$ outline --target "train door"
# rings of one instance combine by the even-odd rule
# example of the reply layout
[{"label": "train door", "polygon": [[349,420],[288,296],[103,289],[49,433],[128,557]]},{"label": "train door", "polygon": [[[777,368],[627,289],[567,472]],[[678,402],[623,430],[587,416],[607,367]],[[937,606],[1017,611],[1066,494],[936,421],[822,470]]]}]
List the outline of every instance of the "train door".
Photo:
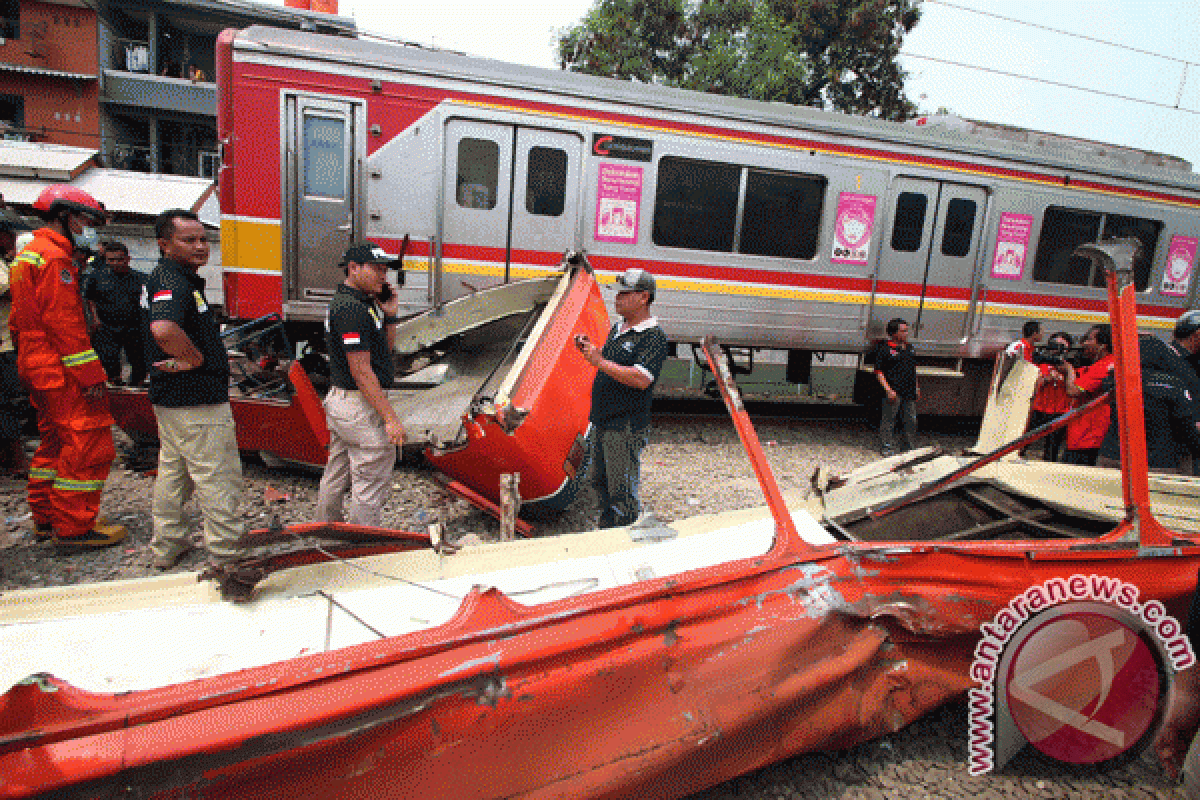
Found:
[{"label": "train door", "polygon": [[325,306],[344,277],[338,263],[349,243],[362,236],[362,200],[361,171],[365,140],[363,136],[363,104],[359,101],[299,95],[285,95],[282,199],[284,297],[290,316],[323,318]]},{"label": "train door", "polygon": [[434,303],[441,303],[478,289],[518,279],[522,264],[557,264],[562,251],[578,246],[578,201],[582,139],[575,134],[454,118],[447,123],[445,159],[441,257],[434,284]]},{"label": "train door", "polygon": [[894,315],[907,317],[912,328],[914,343],[932,346],[933,351],[948,352],[964,340],[969,320],[969,300],[975,277],[987,197],[986,189],[980,186],[911,178],[899,178],[894,182],[889,210],[891,224],[883,242],[879,281],[896,287],[895,291],[904,294],[920,291],[914,311],[903,305]]}]

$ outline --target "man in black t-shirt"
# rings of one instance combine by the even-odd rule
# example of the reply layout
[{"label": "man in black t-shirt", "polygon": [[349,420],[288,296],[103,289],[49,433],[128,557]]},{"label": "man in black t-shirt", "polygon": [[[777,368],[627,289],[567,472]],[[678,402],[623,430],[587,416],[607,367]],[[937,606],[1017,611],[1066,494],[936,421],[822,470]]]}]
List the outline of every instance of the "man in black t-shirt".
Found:
[{"label": "man in black t-shirt", "polygon": [[894,439],[897,417],[902,421],[901,452],[912,449],[916,431],[916,401],[921,397],[916,374],[915,356],[912,346],[908,342],[909,330],[907,322],[901,318],[894,318],[887,323],[886,330],[888,339],[879,343],[872,352],[870,359],[874,366],[874,374],[884,392],[880,428],[881,452],[886,457],[895,454]]},{"label": "man in black t-shirt", "polygon": [[[329,455],[318,493],[317,516],[320,521],[380,526],[383,508],[390,495],[397,448],[404,440],[405,431],[385,392],[393,383],[394,369],[391,355],[396,334],[398,297],[386,282],[386,269],[399,265],[396,259],[371,242],[359,242],[348,248],[341,262],[346,277],[331,301],[326,322],[326,340],[330,363],[331,387],[324,404],[330,437]],[[352,493],[349,508],[343,521],[345,491]]]},{"label": "man in black t-shirt", "polygon": [[130,385],[138,386],[145,380],[147,373],[142,332],[143,322],[140,302],[146,277],[131,269],[129,249],[122,242],[112,241],[103,244],[104,261],[93,268],[82,282],[82,293],[89,312],[89,331],[93,345],[111,384],[120,385],[122,372],[121,357],[123,351],[131,366]]},{"label": "man in black t-shirt", "polygon": [[[155,222],[161,259],[147,280],[144,298],[149,314],[147,357],[151,362],[149,397],[157,418],[160,447],[153,501],[154,534],[151,544],[156,568],[171,569],[192,547],[189,528],[182,509],[194,492],[203,518],[206,547],[218,571],[244,554],[239,540],[244,532],[240,514],[242,475],[235,429],[228,396],[229,373],[228,360],[217,321],[204,296],[205,282],[196,272],[208,262],[209,246],[205,229],[194,212],[176,209],[161,213]],[[232,600],[249,600],[252,588],[225,579],[222,571],[222,596]]]},{"label": "man in black t-shirt", "polygon": [[592,483],[597,492],[601,511],[598,526],[602,528],[633,524],[642,513],[638,494],[640,475],[640,456],[647,442],[653,386],[658,378],[667,354],[667,339],[656,319],[650,316],[649,307],[655,297],[656,281],[650,273],[634,267],[619,276],[615,309],[622,319],[611,330],[603,349],[598,348],[584,336],[578,337],[576,343],[586,360],[598,369],[592,391],[590,449],[592,464]]}]

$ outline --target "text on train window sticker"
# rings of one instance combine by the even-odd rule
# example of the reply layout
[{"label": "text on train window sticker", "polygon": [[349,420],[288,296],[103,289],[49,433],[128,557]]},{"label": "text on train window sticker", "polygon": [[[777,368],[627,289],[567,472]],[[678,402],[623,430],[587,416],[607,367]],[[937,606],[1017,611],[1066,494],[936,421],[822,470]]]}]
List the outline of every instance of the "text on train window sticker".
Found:
[{"label": "text on train window sticker", "polygon": [[768,170],[668,156],[659,160],[653,226],[653,242],[660,246],[809,260],[816,256],[822,211],[827,180],[822,176]]},{"label": "text on train window sticker", "polygon": [[1122,237],[1137,237],[1143,245],[1133,264],[1135,289],[1144,292],[1148,286],[1156,247],[1163,225],[1158,221],[1122,215],[1055,207],[1048,207],[1043,214],[1041,231],[1038,242],[1033,273],[1033,281],[1081,286],[1102,287],[1106,284],[1102,268],[1094,267],[1090,260],[1072,254],[1079,245],[1103,239]]}]

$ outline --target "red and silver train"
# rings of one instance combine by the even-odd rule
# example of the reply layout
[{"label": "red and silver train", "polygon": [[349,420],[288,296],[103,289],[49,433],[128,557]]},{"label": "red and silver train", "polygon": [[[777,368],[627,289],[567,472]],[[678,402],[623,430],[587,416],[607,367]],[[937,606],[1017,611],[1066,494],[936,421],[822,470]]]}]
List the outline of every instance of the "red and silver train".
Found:
[{"label": "red and silver train", "polygon": [[1139,325],[1163,333],[1196,300],[1194,274],[1200,228],[1200,179],[1188,170],[1131,165],[1124,160],[831,113],[526,67],[395,44],[254,27],[220,35],[217,64],[222,245],[227,313],[238,319],[279,311],[296,328],[319,323],[341,274],[336,262],[350,238],[367,237],[395,252],[408,234],[402,308],[414,313],[488,286],[553,272],[566,249],[585,251],[602,284],[632,265],[652,270],[660,282],[654,311],[673,342],[694,342],[711,333],[728,345],[787,350],[790,378],[798,381],[815,353],[861,353],[893,316],[908,319],[918,353],[928,361],[923,402],[943,412],[981,413],[993,355],[1015,337],[1026,318],[1075,332],[1105,319],[1104,277],[1071,253],[1078,244],[1107,237],[1136,235],[1145,245],[1136,267]]}]

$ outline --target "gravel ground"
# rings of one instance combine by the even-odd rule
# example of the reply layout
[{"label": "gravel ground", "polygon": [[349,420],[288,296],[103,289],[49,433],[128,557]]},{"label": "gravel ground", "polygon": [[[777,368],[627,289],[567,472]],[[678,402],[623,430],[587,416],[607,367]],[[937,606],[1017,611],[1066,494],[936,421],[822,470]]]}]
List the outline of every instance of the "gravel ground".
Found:
[{"label": "gravel ground", "polygon": [[[1071,771],[1024,754],[999,775],[972,777],[966,772],[966,708],[954,703],[894,734],[845,751],[800,756],[693,796],[692,800],[803,798],[848,800],[862,798],[1184,798],[1183,791],[1173,788],[1148,754],[1107,772]],[[129,578],[153,574],[148,547],[150,535],[149,502],[154,478],[125,468],[118,460],[106,487],[101,513],[128,526],[132,537],[125,545],[94,553],[57,558],[50,546],[34,542],[21,482],[0,479],[0,591]],[[663,520],[764,504],[756,480],[728,419],[657,415],[643,463],[643,498],[647,509]],[[774,418],[756,426],[782,489],[804,488],[818,464],[842,473],[875,459],[876,436],[856,419],[823,420]],[[396,472],[396,489],[384,516],[387,526],[418,531],[439,520],[450,540],[474,535],[485,541],[497,539],[497,522],[441,489],[430,470],[402,465]],[[320,474],[246,463],[244,515],[248,527],[264,527],[273,516],[285,523],[311,521]],[[558,520],[537,526],[544,535],[588,529],[594,516],[591,497],[583,496]],[[918,444],[937,444],[950,451],[969,445],[972,437],[943,433],[921,433]],[[186,557],[175,570],[196,570],[203,561],[197,550]],[[117,432],[119,452],[129,442]]]}]

